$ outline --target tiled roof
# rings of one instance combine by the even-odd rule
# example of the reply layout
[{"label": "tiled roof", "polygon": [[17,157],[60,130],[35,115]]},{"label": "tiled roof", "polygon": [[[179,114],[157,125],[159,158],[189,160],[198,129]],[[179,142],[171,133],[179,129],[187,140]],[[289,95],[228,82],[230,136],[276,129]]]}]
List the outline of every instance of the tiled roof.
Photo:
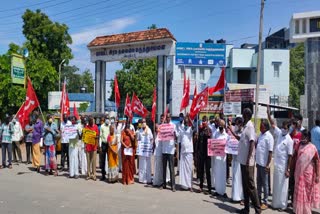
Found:
[{"label": "tiled roof", "polygon": [[158,29],[154,29],[135,32],[126,33],[120,34],[110,35],[97,37],[92,41],[88,44],[88,47],[101,46],[105,45],[120,44],[135,42],[151,40],[155,40],[169,38],[175,40],[176,40],[169,30],[165,28],[160,28]]}]

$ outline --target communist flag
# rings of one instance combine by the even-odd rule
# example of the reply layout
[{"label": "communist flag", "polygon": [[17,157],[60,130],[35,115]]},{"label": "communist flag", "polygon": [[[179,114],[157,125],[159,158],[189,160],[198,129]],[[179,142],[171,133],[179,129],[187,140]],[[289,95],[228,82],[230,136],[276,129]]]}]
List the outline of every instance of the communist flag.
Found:
[{"label": "communist flag", "polygon": [[74,103],[73,114],[76,118],[78,120],[80,118],[77,110],[75,102]]},{"label": "communist flag", "polygon": [[191,108],[190,111],[190,117],[193,121],[194,120],[196,116],[200,111],[203,108],[207,106],[208,102],[208,87],[206,87],[202,92],[197,95],[193,102],[195,102]]},{"label": "communist flag", "polygon": [[63,86],[61,98],[60,104],[61,114],[61,121],[63,120],[63,116],[65,113],[68,117],[70,114],[70,104],[68,96],[66,89],[66,81],[65,79]]},{"label": "communist flag", "polygon": [[144,106],[143,104],[135,94],[133,94],[131,108],[132,106],[132,111],[138,115],[144,118],[148,115],[149,112],[148,111]]},{"label": "communist flag", "polygon": [[118,83],[117,77],[115,74],[114,83],[114,87],[115,99],[116,107],[119,108],[120,106],[120,93]]},{"label": "communist flag", "polygon": [[189,104],[189,99],[190,83],[190,79],[186,80],[186,75],[184,71],[184,82],[183,93],[183,97],[181,102],[180,111],[181,113]]},{"label": "communist flag", "polygon": [[223,67],[221,73],[221,74],[218,81],[216,85],[210,88],[209,89],[209,95],[212,95],[213,93],[221,90],[224,89],[225,85],[225,67]]},{"label": "communist flag", "polygon": [[128,117],[130,120],[134,117],[133,116],[131,105],[130,99],[128,95],[128,93],[126,97],[126,102],[124,112],[125,115],[128,116]]}]

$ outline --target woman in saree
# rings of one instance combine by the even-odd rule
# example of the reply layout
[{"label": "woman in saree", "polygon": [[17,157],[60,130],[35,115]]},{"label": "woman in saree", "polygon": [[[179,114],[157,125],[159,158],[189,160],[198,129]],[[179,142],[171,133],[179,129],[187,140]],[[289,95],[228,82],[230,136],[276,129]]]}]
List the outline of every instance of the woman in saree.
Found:
[{"label": "woman in saree", "polygon": [[320,208],[320,194],[319,171],[319,155],[315,146],[311,142],[311,134],[305,130],[302,133],[302,138],[298,152],[297,152],[295,172],[295,184],[293,206],[294,212],[297,214],[312,214],[312,208]]},{"label": "woman in saree", "polygon": [[114,131],[114,126],[111,126],[110,129],[110,133],[108,137],[107,138],[107,142],[109,147],[108,152],[108,182],[110,183],[114,183],[118,181],[118,175],[119,171],[118,164],[118,139]]},{"label": "woman in saree", "polygon": [[134,147],[135,139],[134,132],[130,130],[130,123],[126,123],[125,129],[122,131],[121,136],[121,141],[122,147],[121,145],[122,165],[122,183],[125,185],[133,184],[134,182],[135,165],[134,162]]}]

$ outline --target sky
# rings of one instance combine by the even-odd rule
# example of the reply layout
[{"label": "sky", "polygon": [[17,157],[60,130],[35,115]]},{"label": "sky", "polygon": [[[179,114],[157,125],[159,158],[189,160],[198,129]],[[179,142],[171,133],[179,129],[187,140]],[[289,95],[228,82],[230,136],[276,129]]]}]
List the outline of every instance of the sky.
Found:
[{"label": "sky", "polygon": [[[82,71],[88,68],[94,73],[94,64],[90,62],[89,51],[86,45],[97,36],[144,30],[152,24],[156,24],[158,28],[162,27],[168,28],[179,42],[202,42],[209,38],[216,40],[223,38],[229,44],[233,44],[237,47],[244,43],[258,43],[260,0],[187,0],[9,0],[1,0],[0,17],[0,54],[6,53],[10,42],[21,45],[25,40],[22,31],[22,15],[26,9],[34,10],[38,9],[47,14],[52,21],[63,23],[69,27],[69,33],[74,41],[71,46],[74,57],[69,65],[76,65]],[[264,37],[270,32],[274,32],[284,27],[288,27],[292,13],[320,10],[320,0],[266,0],[264,16]],[[122,67],[116,62],[107,64],[107,79],[113,77],[116,70]]]}]

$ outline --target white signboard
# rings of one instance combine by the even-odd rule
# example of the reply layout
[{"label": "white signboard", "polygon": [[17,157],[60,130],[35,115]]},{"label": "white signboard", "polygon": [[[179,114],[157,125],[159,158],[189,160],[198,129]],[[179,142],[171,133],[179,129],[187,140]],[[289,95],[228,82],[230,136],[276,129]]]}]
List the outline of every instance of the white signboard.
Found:
[{"label": "white signboard", "polygon": [[225,115],[240,115],[241,113],[241,102],[225,102],[223,106],[224,107],[223,111]]},{"label": "white signboard", "polygon": [[89,47],[91,54],[91,62],[94,62],[100,60],[108,62],[125,60],[126,59],[130,60],[132,59],[149,58],[164,55],[170,56],[175,54],[175,42],[171,39],[161,39],[163,40],[145,42],[141,43],[130,43],[122,45],[113,46],[95,47]]},{"label": "white signboard", "polygon": [[60,104],[61,96],[62,92],[56,91],[51,91],[53,92],[48,92],[48,109],[55,110],[60,109]]}]

